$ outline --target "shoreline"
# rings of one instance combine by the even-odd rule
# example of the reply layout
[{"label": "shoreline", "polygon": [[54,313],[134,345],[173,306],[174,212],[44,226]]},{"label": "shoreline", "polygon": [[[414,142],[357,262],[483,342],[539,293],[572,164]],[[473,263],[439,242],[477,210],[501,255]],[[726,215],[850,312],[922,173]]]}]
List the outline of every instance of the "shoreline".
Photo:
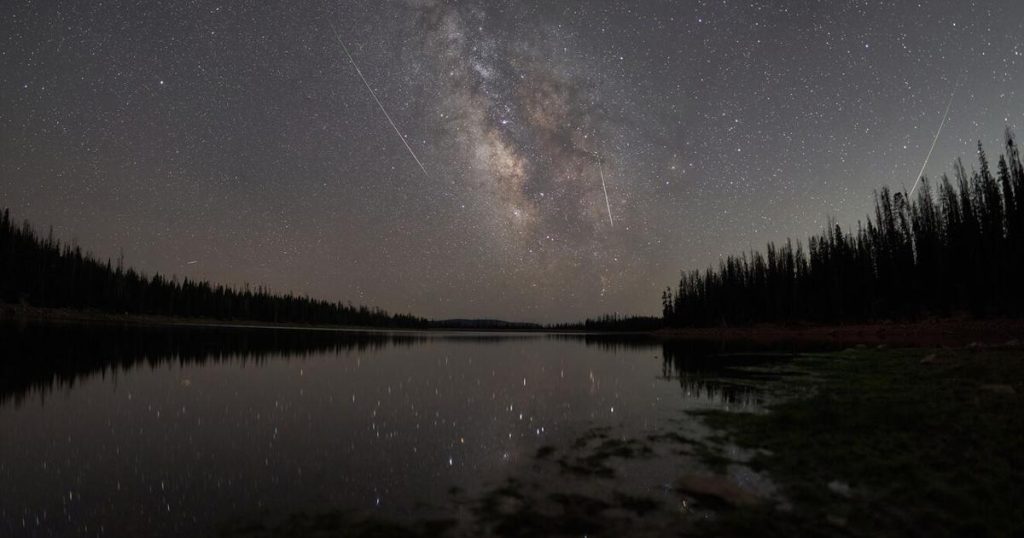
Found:
[{"label": "shoreline", "polygon": [[564,334],[622,336],[646,336],[661,340],[693,340],[739,342],[758,344],[801,343],[858,344],[903,347],[945,347],[1019,345],[1024,334],[1024,319],[995,318],[991,319],[956,318],[929,319],[910,322],[882,322],[827,325],[803,324],[768,324],[738,327],[666,328],[651,331],[612,331],[558,330],[511,328],[433,327],[418,328],[332,325],[179,317],[136,314],[115,314],[92,309],[50,308],[3,304],[0,308],[0,321],[29,322],[88,323],[134,325],[195,326],[266,329],[286,329],[349,332],[477,332],[523,334]]},{"label": "shoreline", "polygon": [[691,328],[668,328],[659,330],[655,334],[667,339],[738,341],[763,344],[792,342],[879,345],[897,347],[960,347],[974,345],[995,346],[1008,345],[1012,346],[1019,345],[1024,333],[1024,319],[995,318],[991,319],[956,318],[943,318],[906,322],[881,322],[831,325],[758,325],[745,327]]},{"label": "shoreline", "polygon": [[[231,320],[211,318],[166,316],[146,314],[116,314],[93,309],[55,308],[0,304],[0,321],[56,323],[90,323],[132,325],[198,327],[214,327],[260,329],[283,329],[340,332],[400,332],[469,333],[476,332],[522,334],[585,334],[585,331],[513,328],[435,327],[403,327],[309,324],[289,322],[273,322],[241,319]],[[603,334],[650,334],[648,333],[599,333]]]},{"label": "shoreline", "polygon": [[25,306],[2,304],[0,308],[0,321],[33,322],[90,323],[133,325],[196,326],[279,329],[299,329],[333,331],[378,331],[419,330],[413,329],[378,327],[317,325],[294,323],[268,322],[253,320],[229,320],[210,318],[165,316],[145,314],[116,314],[93,309],[58,308]]}]

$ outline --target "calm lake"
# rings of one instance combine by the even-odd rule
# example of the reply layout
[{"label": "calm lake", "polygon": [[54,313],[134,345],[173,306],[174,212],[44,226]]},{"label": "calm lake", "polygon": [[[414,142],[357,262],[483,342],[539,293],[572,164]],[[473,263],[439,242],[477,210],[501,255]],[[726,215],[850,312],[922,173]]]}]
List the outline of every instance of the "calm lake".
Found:
[{"label": "calm lake", "polygon": [[[576,335],[394,332],[368,333],[221,327],[115,327],[76,325],[0,326],[4,350],[0,375],[0,536],[150,536],[245,535],[300,515],[334,513],[401,522],[433,521],[480,531],[495,491],[513,482],[530,491],[509,496],[520,501],[529,495],[561,503],[557,488],[594,496],[619,508],[623,519],[653,513],[676,518],[681,499],[671,486],[674,476],[703,464],[673,439],[698,438],[707,432],[686,411],[705,409],[757,410],[763,402],[750,361],[715,344],[666,344],[651,340]],[[771,487],[750,473],[751,487]]]}]

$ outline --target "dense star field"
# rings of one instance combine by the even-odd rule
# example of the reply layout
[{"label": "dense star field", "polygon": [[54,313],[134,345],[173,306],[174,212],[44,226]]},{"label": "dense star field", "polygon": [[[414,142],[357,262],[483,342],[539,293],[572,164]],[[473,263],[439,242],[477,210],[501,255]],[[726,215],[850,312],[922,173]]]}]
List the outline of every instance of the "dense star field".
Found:
[{"label": "dense star field", "polygon": [[522,2],[346,1],[334,2],[72,2],[11,0],[0,13],[0,205],[95,253],[147,271],[237,285],[247,282],[336,301],[342,299],[430,317],[494,317],[556,322],[609,311],[656,314],[661,291],[685,269],[702,268],[728,254],[819,231],[828,216],[850,227],[872,210],[872,192],[883,185],[911,189],[949,103],[949,113],[924,172],[937,177],[958,155],[973,163],[978,139],[997,153],[1005,126],[1024,132],[1024,3],[1018,0],[834,1]]}]

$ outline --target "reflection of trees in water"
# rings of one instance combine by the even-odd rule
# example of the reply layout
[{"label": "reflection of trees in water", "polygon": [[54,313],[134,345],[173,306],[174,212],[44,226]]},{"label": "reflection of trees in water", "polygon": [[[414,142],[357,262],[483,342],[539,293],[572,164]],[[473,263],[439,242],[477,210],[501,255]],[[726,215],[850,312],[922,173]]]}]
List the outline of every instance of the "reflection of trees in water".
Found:
[{"label": "reflection of trees in water", "polygon": [[796,350],[787,346],[766,347],[734,342],[727,343],[710,341],[669,341],[662,345],[662,375],[665,380],[677,379],[687,396],[715,405],[745,408],[755,408],[763,404],[762,392],[758,387],[760,381],[773,377],[771,373],[759,368],[791,358]]},{"label": "reflection of trees in water", "polygon": [[688,396],[713,405],[746,408],[754,408],[763,404],[761,382],[777,376],[761,367],[789,359],[797,353],[827,350],[828,345],[800,343],[776,343],[766,344],[746,341],[701,339],[691,340],[665,339],[643,334],[551,334],[549,338],[558,340],[575,341],[607,351],[649,351],[662,358],[662,377],[666,380],[678,380],[682,389]]},{"label": "reflection of trees in water", "polygon": [[829,351],[842,348],[830,342],[774,341],[766,343],[749,340],[731,339],[697,338],[688,339],[662,336],[655,333],[550,333],[545,336],[553,340],[575,341],[606,350],[639,350],[650,349],[666,350],[675,355],[718,357],[725,355],[750,354],[762,355],[767,353],[776,355],[783,354],[790,355],[796,353]]},{"label": "reflection of trees in water", "polygon": [[732,407],[742,409],[753,409],[761,406],[763,402],[760,391],[752,387],[711,379],[686,376],[679,376],[680,385],[687,398],[692,399],[718,407]]},{"label": "reflection of trees in water", "polygon": [[548,339],[553,340],[578,342],[607,351],[656,349],[661,346],[661,341],[654,336],[643,334],[612,334],[590,333],[552,333],[547,335]]},{"label": "reflection of trees in water", "polygon": [[72,387],[76,382],[96,374],[114,373],[146,365],[152,368],[168,364],[188,365],[227,361],[258,364],[272,356],[305,358],[312,355],[363,352],[397,345],[407,346],[428,340],[428,336],[412,333],[352,332],[226,327],[70,325],[31,324],[23,326],[0,325],[0,333],[5,359],[0,362],[0,405],[12,399],[17,405],[35,390],[43,395],[54,389]]},{"label": "reflection of trees in water", "polygon": [[790,359],[798,353],[827,351],[837,349],[834,344],[795,342],[773,342],[768,344],[742,340],[686,339],[667,339],[648,334],[557,333],[548,335],[549,339],[581,342],[608,352],[625,351],[650,351],[654,356],[662,358],[662,377],[666,380],[677,379],[683,391],[689,396],[713,405],[746,408],[755,408],[763,405],[763,391],[760,387],[764,381],[776,378],[780,373],[767,370],[763,367]]},{"label": "reflection of trees in water", "polygon": [[12,399],[17,405],[35,390],[43,395],[54,389],[69,388],[87,376],[125,371],[144,365],[154,367],[170,364],[187,365],[226,361],[259,363],[271,357],[296,358],[325,354],[360,353],[392,346],[408,346],[433,341],[495,345],[512,341],[545,339],[577,342],[606,351],[650,351],[663,359],[663,378],[679,378],[684,390],[693,390],[685,383],[699,383],[701,394],[722,394],[726,401],[742,401],[743,386],[735,384],[740,379],[752,380],[757,374],[738,369],[778,358],[783,350],[791,352],[797,349],[775,346],[775,354],[766,354],[766,347],[733,342],[703,341],[663,341],[647,335],[439,332],[370,332],[216,326],[157,326],[85,324],[0,324],[0,338],[4,357],[0,362],[0,405]]},{"label": "reflection of trees in water", "polygon": [[190,365],[227,361],[258,364],[269,358],[292,359],[324,354],[361,353],[393,346],[410,346],[431,341],[482,344],[498,344],[512,340],[537,340],[546,337],[539,333],[486,333],[466,331],[428,332],[400,331],[339,331],[298,328],[276,328],[233,326],[165,326],[43,323],[19,325],[0,323],[0,336],[4,359],[0,361],[0,405],[12,399],[17,404],[34,391],[44,395],[55,389],[73,387],[75,383],[91,375],[113,373],[145,365],[152,367],[169,364]]}]

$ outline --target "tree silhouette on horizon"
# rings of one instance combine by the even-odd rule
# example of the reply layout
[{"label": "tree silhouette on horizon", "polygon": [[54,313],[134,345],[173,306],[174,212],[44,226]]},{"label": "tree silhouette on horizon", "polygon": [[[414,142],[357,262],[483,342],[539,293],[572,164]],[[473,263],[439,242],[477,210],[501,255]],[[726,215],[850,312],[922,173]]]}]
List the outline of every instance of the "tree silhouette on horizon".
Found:
[{"label": "tree silhouette on horizon", "polygon": [[959,315],[1020,317],[1024,312],[1024,284],[1021,273],[1024,257],[1024,171],[1014,133],[1006,128],[1004,149],[993,176],[983,145],[978,143],[978,169],[968,171],[960,158],[953,163],[953,180],[943,174],[935,194],[928,179],[923,177],[915,198],[884,187],[874,195],[874,214],[849,232],[830,218],[822,232],[809,238],[805,244],[788,239],[784,245],[768,244],[764,251],[727,256],[714,269],[683,271],[676,289],[668,288],[661,294],[664,324],[672,327],[738,325],[768,322],[852,322]]}]

